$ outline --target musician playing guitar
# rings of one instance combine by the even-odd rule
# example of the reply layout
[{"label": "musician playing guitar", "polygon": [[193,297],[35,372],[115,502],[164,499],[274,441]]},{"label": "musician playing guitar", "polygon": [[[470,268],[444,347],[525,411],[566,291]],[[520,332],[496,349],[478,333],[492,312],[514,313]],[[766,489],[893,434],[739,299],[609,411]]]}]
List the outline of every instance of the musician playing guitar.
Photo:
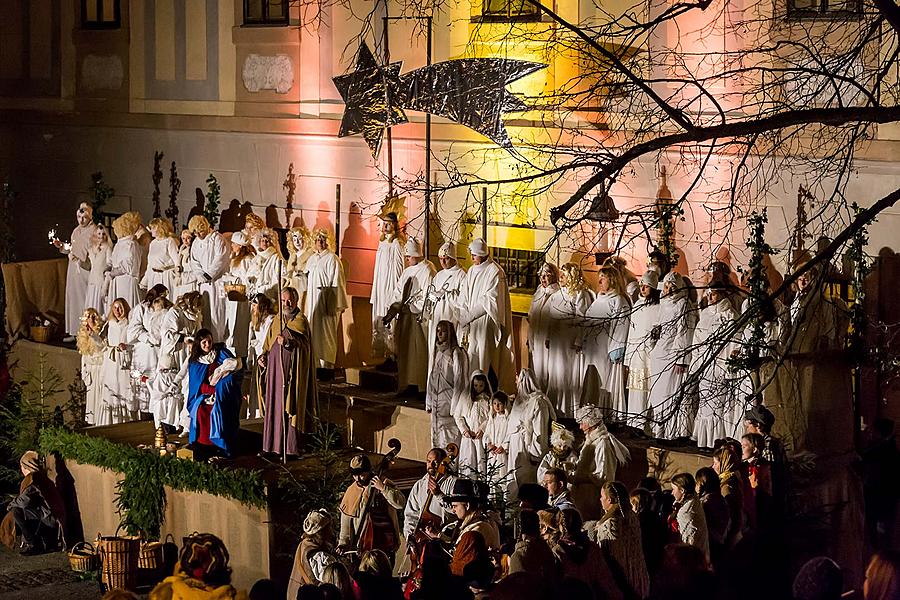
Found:
[{"label": "musician playing guitar", "polygon": [[352,550],[359,552],[375,549],[383,550],[391,560],[392,564],[401,539],[399,530],[397,510],[403,508],[406,500],[404,494],[388,479],[374,473],[368,456],[361,454],[353,457],[350,462],[350,472],[354,481],[346,490],[340,505],[341,519],[339,546],[343,551]]}]

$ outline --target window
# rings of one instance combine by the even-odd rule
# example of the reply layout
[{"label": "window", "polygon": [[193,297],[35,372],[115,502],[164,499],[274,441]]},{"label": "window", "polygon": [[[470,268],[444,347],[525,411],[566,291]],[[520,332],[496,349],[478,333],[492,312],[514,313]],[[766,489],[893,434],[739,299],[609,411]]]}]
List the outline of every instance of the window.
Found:
[{"label": "window", "polygon": [[119,29],[121,25],[120,0],[81,0],[81,9],[82,27],[86,29]]},{"label": "window", "polygon": [[821,18],[828,19],[843,19],[860,17],[862,13],[862,0],[788,0],[788,17],[796,19]]},{"label": "window", "polygon": [[539,270],[544,260],[544,253],[536,251],[521,250],[493,247],[490,250],[490,256],[502,267],[506,274],[509,289],[527,290],[530,294],[539,284]]},{"label": "window", "polygon": [[508,21],[541,21],[541,16],[540,9],[534,4],[528,0],[483,0],[482,17],[485,20]]},{"label": "window", "polygon": [[289,22],[289,13],[288,0],[244,0],[244,25],[287,25]]}]

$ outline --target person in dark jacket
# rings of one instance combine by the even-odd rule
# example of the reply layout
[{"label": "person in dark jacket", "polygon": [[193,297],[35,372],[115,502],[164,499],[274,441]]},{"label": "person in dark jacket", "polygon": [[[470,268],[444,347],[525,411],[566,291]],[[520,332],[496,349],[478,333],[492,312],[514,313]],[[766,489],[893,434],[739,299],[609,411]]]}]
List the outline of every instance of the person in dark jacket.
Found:
[{"label": "person in dark jacket", "polygon": [[37,554],[55,550],[59,547],[62,536],[61,524],[66,522],[64,505],[55,485],[46,474],[40,455],[34,451],[28,451],[20,458],[20,467],[23,477],[19,495],[11,501],[7,507],[7,513],[0,526],[0,542],[11,548],[15,545],[17,534],[22,536],[21,553],[27,555]]}]

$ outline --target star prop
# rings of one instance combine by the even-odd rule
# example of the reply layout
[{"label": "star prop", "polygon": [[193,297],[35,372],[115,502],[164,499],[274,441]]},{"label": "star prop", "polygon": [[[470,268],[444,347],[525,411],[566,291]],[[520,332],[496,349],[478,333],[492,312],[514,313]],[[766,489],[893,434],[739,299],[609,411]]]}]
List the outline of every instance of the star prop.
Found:
[{"label": "star prop", "polygon": [[379,66],[367,46],[362,43],[354,72],[332,78],[345,103],[345,111],[338,136],[343,137],[362,132],[373,156],[377,156],[385,129],[392,125],[407,122],[403,109],[416,110],[442,116],[475,130],[504,148],[511,148],[512,144],[501,117],[508,112],[528,111],[528,106],[506,89],[507,85],[548,65],[514,59],[477,58],[446,61],[418,69],[402,76],[399,75],[401,63],[392,63],[386,67]]},{"label": "star prop", "polygon": [[445,61],[415,70],[401,77],[405,96],[403,107],[442,116],[471,128],[505,148],[511,148],[512,144],[501,117],[507,112],[520,112],[528,110],[528,106],[506,89],[506,85],[544,68],[548,65],[528,61],[490,58],[474,58]]},{"label": "star prop", "polygon": [[332,78],[345,103],[345,109],[338,137],[343,137],[361,133],[374,156],[378,154],[385,129],[391,125],[408,122],[400,105],[402,96],[399,74],[402,63],[392,63],[386,67],[379,66],[368,47],[364,42],[360,47],[354,72]]}]

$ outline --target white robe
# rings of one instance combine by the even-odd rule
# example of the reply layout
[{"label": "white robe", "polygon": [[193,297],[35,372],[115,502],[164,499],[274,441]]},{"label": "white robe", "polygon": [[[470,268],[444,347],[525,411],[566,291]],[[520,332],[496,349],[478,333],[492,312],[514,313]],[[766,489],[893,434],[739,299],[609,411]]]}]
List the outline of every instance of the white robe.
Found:
[{"label": "white robe", "polygon": [[632,311],[629,323],[630,328],[627,341],[626,352],[626,363],[628,367],[628,401],[629,425],[643,429],[652,415],[648,401],[648,394],[650,387],[650,351],[653,346],[653,342],[650,338],[651,331],[658,321],[659,303],[649,305],[644,298],[639,298]]},{"label": "white robe", "polygon": [[648,401],[653,412],[654,426],[654,435],[659,438],[670,439],[689,436],[691,432],[689,426],[686,402],[681,394],[685,374],[675,372],[675,365],[690,365],[690,346],[693,332],[691,306],[683,291],[674,296],[663,297],[660,302],[657,324],[660,331],[660,336],[650,353],[650,388]]},{"label": "white robe", "polygon": [[610,404],[604,407],[609,417],[615,420],[624,420],[627,410],[627,403],[625,393],[625,384],[624,361],[613,362],[608,355],[615,351],[624,351],[627,341],[629,322],[630,303],[628,298],[614,292],[599,293],[586,314],[589,330],[587,334],[589,341],[585,348],[585,366],[592,364],[597,368],[603,388],[609,392],[608,400]]},{"label": "white robe", "polygon": [[183,409],[185,396],[182,366],[188,360],[184,340],[194,334],[199,327],[199,316],[189,315],[177,307],[170,307],[163,316],[160,328],[161,334],[158,366],[155,375],[148,383],[150,399],[150,411],[153,415],[156,428],[161,422],[176,427],[180,424],[180,416]]},{"label": "white robe", "polygon": [[180,259],[178,243],[174,237],[168,237],[151,240],[149,247],[147,261],[147,267],[141,282],[141,287],[148,290],[159,283],[165,285],[169,293],[169,298],[174,301],[176,299],[177,269],[180,265]]},{"label": "white robe", "polygon": [[467,357],[464,350],[458,346],[450,347],[435,348],[432,354],[431,366],[426,395],[426,410],[430,413],[433,447],[445,448],[451,443],[460,444],[460,433],[452,413],[460,397],[468,392],[466,388],[470,379],[467,364]]},{"label": "white robe", "polygon": [[424,260],[404,269],[395,291],[393,306],[397,312],[396,323],[393,328],[395,349],[398,365],[398,383],[401,390],[409,386],[416,386],[421,390],[426,389],[428,373],[428,354],[426,325],[418,321],[424,306],[425,296],[434,274],[434,268],[430,261]]},{"label": "white robe", "polygon": [[[453,324],[458,335],[460,328],[460,316],[459,299],[460,289],[466,277],[466,271],[457,264],[448,269],[442,269],[435,274],[428,289],[427,299],[426,303],[431,305],[430,314],[426,314],[428,321],[428,340],[427,344],[430,359],[436,342],[436,332],[437,324],[444,319]],[[431,367],[429,362],[429,372]]]},{"label": "white robe", "polygon": [[[469,431],[474,434],[483,433],[486,426],[490,410],[490,400],[488,395],[483,393],[473,402],[467,391],[460,397],[454,417],[461,434]],[[459,455],[457,460],[459,474],[468,476],[474,473],[484,474],[485,466],[485,458],[483,438],[461,436]]]},{"label": "white robe", "polygon": [[[132,392],[130,375],[131,351],[131,341],[128,334],[128,319],[120,321],[111,320],[106,323],[106,338],[107,348],[104,354],[101,376],[103,391],[102,399],[104,406],[100,407],[95,419],[95,424],[115,424],[125,422],[131,419],[129,407],[132,401]],[[127,349],[121,350],[117,347],[121,344],[125,344]]]},{"label": "white robe", "polygon": [[508,458],[508,471],[512,474],[509,488],[513,497],[522,483],[532,482],[536,481],[536,468],[542,457],[548,450],[551,417],[554,411],[547,396],[540,392],[534,392],[523,398],[515,397],[509,412],[508,433],[509,437]]},{"label": "white robe", "polygon": [[90,268],[88,264],[88,252],[97,228],[93,222],[85,226],[78,225],[73,231],[70,240],[71,248],[67,251],[60,249],[63,253],[68,255],[65,296],[65,320],[66,332],[74,336],[80,328],[80,319],[84,311]]},{"label": "white robe", "polygon": [[373,339],[372,354],[376,359],[393,353],[393,344],[390,333],[383,324],[382,319],[386,314],[396,294],[397,285],[404,268],[404,250],[396,236],[380,241],[377,249],[370,300],[372,307]]},{"label": "white robe", "polygon": [[119,239],[114,246],[110,260],[112,268],[110,272],[110,281],[108,295],[108,305],[118,298],[124,298],[129,306],[133,308],[140,303],[139,283],[141,275],[142,248],[134,236],[126,236]]},{"label": "white robe", "polygon": [[184,294],[198,290],[198,285],[191,268],[190,247],[181,246],[178,251],[179,257],[175,290],[172,293],[171,299],[174,301]]},{"label": "white robe", "polygon": [[252,298],[257,294],[261,293],[273,300],[278,300],[279,273],[283,268],[283,261],[272,246],[254,256],[249,267],[248,277],[250,284],[248,288],[248,298]]},{"label": "white robe", "polygon": [[232,300],[225,297],[224,344],[237,357],[246,357],[248,352],[250,321],[250,305],[248,300],[255,295],[251,290],[253,286],[250,282],[254,275],[254,257],[245,256],[237,265],[230,264],[229,270],[222,278],[224,293],[224,283],[236,283],[245,285],[248,294],[242,299]]},{"label": "white robe", "polygon": [[345,277],[340,258],[328,249],[319,253],[315,253],[308,257],[304,279],[307,287],[304,311],[310,323],[313,355],[322,367],[331,368],[336,363],[341,314],[348,308]]},{"label": "white robe", "polygon": [[715,304],[709,305],[700,311],[699,320],[694,333],[691,370],[690,375],[697,394],[696,403],[698,410],[694,423],[693,434],[700,448],[713,448],[715,440],[726,438],[726,417],[725,410],[730,394],[727,366],[727,361],[734,346],[723,338],[731,336],[736,315],[732,306],[727,300],[722,300]]},{"label": "white robe", "polygon": [[85,308],[94,308],[101,316],[105,315],[107,307],[108,280],[106,278],[106,272],[110,265],[112,250],[110,246],[106,244],[102,246],[90,246],[89,257],[91,265],[86,291]]},{"label": "white robe", "polygon": [[[497,413],[492,410],[485,428],[484,436],[482,441],[484,446],[487,458],[487,471],[486,476],[488,480],[499,484],[506,492],[508,498],[510,493],[509,462],[509,415],[505,412],[501,414]],[[491,445],[503,448],[503,453],[497,454],[488,451]]]},{"label": "white robe", "polygon": [[460,315],[464,337],[467,341],[467,351],[470,370],[482,370],[486,375],[493,366],[497,378],[499,389],[515,389],[515,370],[512,349],[512,319],[509,293],[505,274],[500,266],[489,258],[483,263],[470,267],[460,293]]},{"label": "white robe", "polygon": [[97,350],[94,354],[81,354],[81,376],[86,388],[86,399],[85,420],[88,425],[97,425],[110,424],[101,422],[107,418],[108,412],[103,401],[102,369],[106,347],[106,342],[98,336],[94,335]]},{"label": "white robe", "polygon": [[285,287],[292,287],[299,293],[302,299],[307,290],[307,270],[306,266],[308,259],[315,253],[310,249],[305,247],[302,251],[289,255],[284,269],[282,285]]},{"label": "white robe", "polygon": [[195,279],[199,284],[198,289],[202,296],[203,308],[203,325],[212,331],[215,341],[224,340],[225,324],[225,299],[221,280],[230,265],[230,251],[227,243],[220,233],[214,231],[209,233],[205,239],[195,238],[191,247],[191,270]]},{"label": "white robe", "polygon": [[[132,312],[129,324],[129,334],[134,343],[134,351],[132,369],[132,376],[139,372],[150,380],[155,377],[158,369],[163,332],[162,325],[168,310],[155,310],[142,303]],[[139,385],[139,392],[134,399],[134,403],[129,407],[133,411],[152,411],[149,385]]]},{"label": "white robe", "polygon": [[555,324],[551,316],[551,298],[561,287],[555,283],[545,287],[538,287],[534,293],[528,313],[528,347],[531,353],[531,360],[530,365],[535,374],[538,385],[543,389],[549,389],[550,353],[548,346],[551,340],[551,330]]},{"label": "white robe", "polygon": [[629,460],[630,454],[626,447],[606,429],[602,422],[599,426],[589,431],[581,448],[575,470],[575,484],[572,493],[574,501],[585,520],[599,518],[602,514],[599,498],[601,488],[604,483],[615,481],[618,468]]},{"label": "white robe", "polygon": [[[586,366],[585,348],[588,344],[587,335],[591,332],[584,327],[584,316],[594,300],[594,294],[589,289],[581,289],[572,294],[569,289],[562,289],[551,295],[548,301],[546,335],[550,346],[547,350],[547,394],[554,402],[554,406],[560,415],[569,418],[574,417],[575,410],[580,406],[582,385]],[[582,348],[581,352],[576,351],[575,347]]]}]

